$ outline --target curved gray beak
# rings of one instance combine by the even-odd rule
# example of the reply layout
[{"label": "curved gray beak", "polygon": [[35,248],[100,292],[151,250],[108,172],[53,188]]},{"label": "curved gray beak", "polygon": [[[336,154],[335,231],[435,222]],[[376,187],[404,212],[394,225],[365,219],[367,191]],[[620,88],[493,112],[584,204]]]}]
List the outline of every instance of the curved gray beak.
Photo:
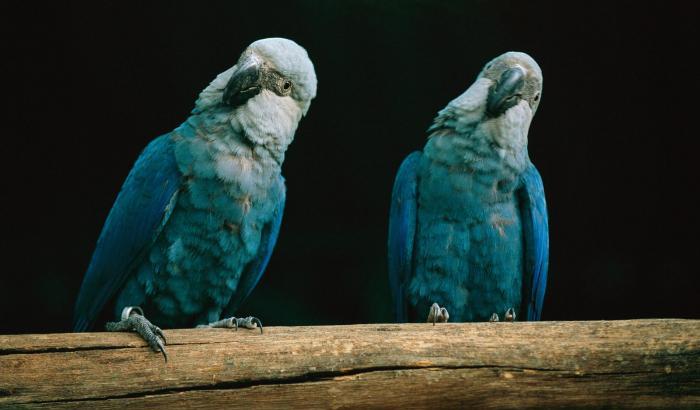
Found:
[{"label": "curved gray beak", "polygon": [[262,66],[261,62],[256,57],[252,56],[243,62],[240,67],[234,72],[224,90],[222,102],[234,108],[244,104],[249,99],[261,92],[262,88],[260,81],[260,73]]},{"label": "curved gray beak", "polygon": [[513,106],[517,104],[520,96],[520,91],[524,83],[525,77],[525,71],[521,68],[517,66],[503,72],[500,78],[493,88],[490,90],[487,102],[487,114],[492,117],[497,117]]}]

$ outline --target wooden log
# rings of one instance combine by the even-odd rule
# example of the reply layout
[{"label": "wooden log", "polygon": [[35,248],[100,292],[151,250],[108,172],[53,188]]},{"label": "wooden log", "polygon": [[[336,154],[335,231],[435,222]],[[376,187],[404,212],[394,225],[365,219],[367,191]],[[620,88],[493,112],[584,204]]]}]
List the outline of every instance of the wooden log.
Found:
[{"label": "wooden log", "polygon": [[269,327],[262,336],[258,331],[213,329],[165,330],[170,360],[166,364],[161,355],[153,352],[138,337],[129,333],[101,333],[22,335],[0,335],[0,407],[25,408],[153,408],[159,406],[174,408],[319,408],[453,408],[458,407],[495,408],[611,407],[616,408],[700,408],[700,320],[653,320],[570,322],[437,324],[382,324],[305,327]]}]

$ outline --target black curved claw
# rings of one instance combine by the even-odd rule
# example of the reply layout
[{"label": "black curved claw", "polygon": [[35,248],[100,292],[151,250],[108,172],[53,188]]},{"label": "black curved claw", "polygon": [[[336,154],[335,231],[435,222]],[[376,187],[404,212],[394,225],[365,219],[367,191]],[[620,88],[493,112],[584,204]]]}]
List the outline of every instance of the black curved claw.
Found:
[{"label": "black curved claw", "polygon": [[159,339],[156,339],[156,343],[160,350],[160,351],[163,355],[164,359],[167,364],[168,361],[168,356],[165,347],[163,343],[164,342]]},{"label": "black curved claw", "polygon": [[428,324],[430,321],[431,315],[432,317],[432,321],[434,327],[436,323],[439,318],[441,311],[441,309],[437,303],[433,303],[430,307],[427,320]]},{"label": "black curved claw", "polygon": [[162,331],[159,327],[155,326],[154,329],[154,333],[161,338],[164,344],[167,344],[167,341]]},{"label": "black curved claw", "polygon": [[252,317],[251,320],[252,322],[257,324],[259,327],[262,335],[263,333],[263,327],[261,321],[256,317]]},{"label": "black curved claw", "polygon": [[155,352],[160,351],[163,355],[166,362],[169,361],[165,347],[167,342],[163,332],[160,328],[154,325],[140,313],[136,312],[137,308],[140,312],[140,308],[132,307],[126,307],[121,315],[126,317],[118,322],[108,322],[106,325],[106,331],[129,331],[137,333],[151,348]]}]

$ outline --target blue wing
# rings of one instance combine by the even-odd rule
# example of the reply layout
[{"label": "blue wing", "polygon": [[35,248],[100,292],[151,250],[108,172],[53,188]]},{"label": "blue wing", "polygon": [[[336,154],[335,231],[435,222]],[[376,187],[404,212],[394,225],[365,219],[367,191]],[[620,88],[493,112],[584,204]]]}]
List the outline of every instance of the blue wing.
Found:
[{"label": "blue wing", "polygon": [[105,305],[123,285],[131,272],[141,260],[162,230],[169,217],[176,200],[181,178],[173,152],[173,144],[169,135],[164,135],[151,142],[140,155],[128,176],[108,216],[99,238],[79,293],[74,312],[74,331],[85,331],[89,329]]},{"label": "blue wing", "polygon": [[285,195],[283,193],[275,209],[275,213],[272,220],[263,229],[260,243],[257,255],[245,268],[237,285],[235,292],[224,311],[224,317],[232,316],[243,302],[247,298],[259,281],[266,268],[271,256],[277,240],[281,224],[285,203]]},{"label": "blue wing", "polygon": [[548,221],[545,197],[542,179],[535,166],[531,164],[521,178],[522,185],[519,192],[520,206],[520,212],[523,228],[525,262],[523,284],[523,306],[526,310],[526,320],[531,321],[540,320],[547,279],[548,270],[549,248]]},{"label": "blue wing", "polygon": [[404,289],[412,273],[413,249],[417,218],[417,172],[422,153],[417,151],[410,154],[403,162],[398,171],[393,188],[390,212],[388,248],[388,260],[389,280],[394,306],[395,320],[400,323],[407,321],[407,307]]}]

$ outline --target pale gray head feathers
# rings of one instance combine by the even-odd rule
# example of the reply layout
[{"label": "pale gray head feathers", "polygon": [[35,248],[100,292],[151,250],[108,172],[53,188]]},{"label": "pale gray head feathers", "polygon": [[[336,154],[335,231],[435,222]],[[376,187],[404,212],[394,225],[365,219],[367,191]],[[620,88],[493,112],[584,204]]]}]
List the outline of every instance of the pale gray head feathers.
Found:
[{"label": "pale gray head feathers", "polygon": [[543,79],[541,69],[534,59],[524,52],[507,52],[492,60],[485,65],[478,78],[486,78],[492,81],[492,86],[490,90],[489,101],[492,109],[490,113],[493,116],[501,115],[509,108],[515,105],[520,101],[527,101],[534,116],[541,98]]},{"label": "pale gray head feathers", "polygon": [[527,54],[519,52],[506,52],[486,64],[474,83],[462,94],[453,100],[438,114],[429,130],[431,140],[442,139],[455,140],[454,144],[464,147],[481,144],[496,153],[498,157],[509,162],[511,167],[523,170],[528,161],[527,155],[528,133],[531,121],[541,99],[542,85],[542,73],[536,62]]},{"label": "pale gray head feathers", "polygon": [[445,109],[441,110],[429,130],[430,132],[451,129],[461,133],[469,133],[477,124],[494,121],[503,122],[516,117],[527,117],[521,119],[527,122],[527,126],[538,107],[541,99],[542,87],[542,73],[537,63],[527,54],[520,52],[507,52],[497,57],[486,64],[473,84],[462,94],[450,102]]},{"label": "pale gray head feathers", "polygon": [[269,38],[253,42],[244,53],[250,53],[258,56],[265,60],[285,78],[291,81],[291,96],[305,106],[304,113],[307,110],[311,100],[316,97],[317,85],[317,80],[313,64],[309,58],[306,50],[293,41],[282,38]]},{"label": "pale gray head feathers", "polygon": [[[254,42],[243,51],[236,65],[218,75],[200,94],[196,103],[195,112],[200,112],[206,109],[220,107],[228,107],[232,110],[245,103],[251,98],[263,92],[274,94],[282,100],[293,101],[303,116],[308,110],[312,99],[316,96],[317,82],[313,64],[309,58],[306,50],[293,41],[282,38],[268,38]],[[226,95],[228,101],[224,101],[225,91]]]}]

